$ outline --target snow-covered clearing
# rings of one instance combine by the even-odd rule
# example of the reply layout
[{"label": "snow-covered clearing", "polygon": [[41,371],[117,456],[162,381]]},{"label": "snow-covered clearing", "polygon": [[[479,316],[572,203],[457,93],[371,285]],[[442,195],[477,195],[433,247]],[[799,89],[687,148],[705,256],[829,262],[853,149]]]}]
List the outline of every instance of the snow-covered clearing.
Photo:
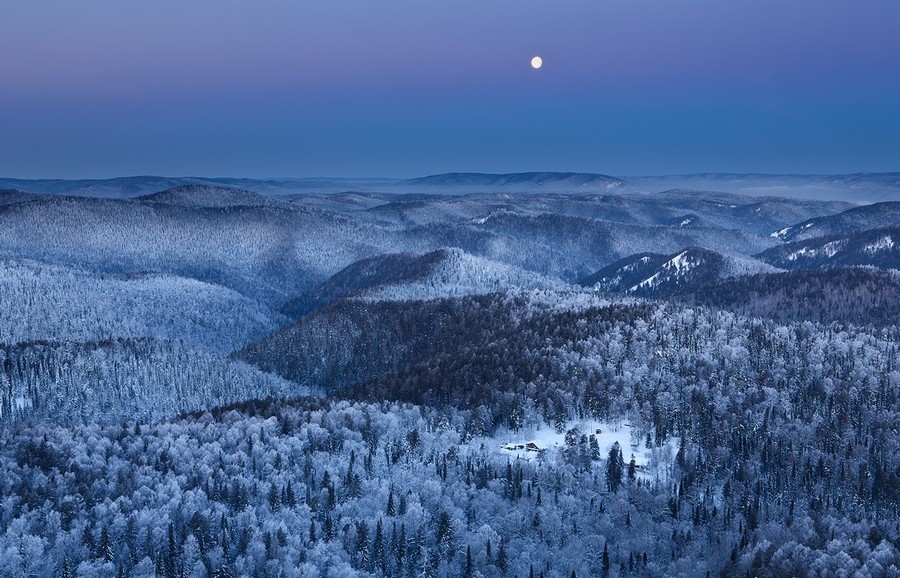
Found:
[{"label": "snow-covered clearing", "polygon": [[650,477],[670,464],[678,450],[680,438],[670,438],[661,446],[648,448],[644,437],[629,423],[615,423],[591,420],[569,422],[561,433],[549,425],[522,429],[516,435],[492,440],[501,452],[516,459],[531,460],[541,457],[541,459],[553,459],[556,452],[566,448],[566,432],[574,428],[581,434],[595,437],[599,446],[600,456],[605,460],[614,444],[618,443],[622,452],[623,459],[627,465],[633,456],[642,476]]}]

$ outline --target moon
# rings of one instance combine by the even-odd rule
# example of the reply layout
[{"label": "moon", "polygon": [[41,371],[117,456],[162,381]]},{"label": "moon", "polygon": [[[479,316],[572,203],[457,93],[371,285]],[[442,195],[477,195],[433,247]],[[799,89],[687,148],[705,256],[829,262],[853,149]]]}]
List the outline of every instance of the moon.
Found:
[{"label": "moon", "polygon": [[534,56],[531,60],[531,65],[533,69],[540,69],[542,66],[543,62],[541,57],[539,56]]}]

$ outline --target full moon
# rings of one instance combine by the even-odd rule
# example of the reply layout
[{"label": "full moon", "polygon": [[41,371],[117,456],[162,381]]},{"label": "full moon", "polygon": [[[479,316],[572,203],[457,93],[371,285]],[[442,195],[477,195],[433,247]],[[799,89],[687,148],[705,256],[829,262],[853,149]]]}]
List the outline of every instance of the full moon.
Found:
[{"label": "full moon", "polygon": [[539,56],[534,56],[531,60],[531,66],[535,69],[540,69],[542,65],[543,62],[541,57]]}]

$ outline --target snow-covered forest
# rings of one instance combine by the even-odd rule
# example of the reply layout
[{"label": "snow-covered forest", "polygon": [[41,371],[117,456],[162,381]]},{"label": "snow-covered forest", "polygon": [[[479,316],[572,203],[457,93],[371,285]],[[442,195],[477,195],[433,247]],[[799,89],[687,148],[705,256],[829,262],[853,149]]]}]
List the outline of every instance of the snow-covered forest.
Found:
[{"label": "snow-covered forest", "polygon": [[[883,242],[885,222],[866,228],[864,214],[895,214],[897,202],[863,210],[839,203],[678,191],[664,193],[415,195],[364,193],[278,197],[224,188],[189,186],[139,197],[95,199],[0,191],[0,577],[448,577],[485,578],[831,576],[900,577],[900,374],[897,246]],[[817,258],[786,260],[792,253],[815,250]]]},{"label": "snow-covered forest", "polygon": [[43,265],[35,262],[0,261],[0,344],[13,344],[31,341],[86,341],[125,337],[150,337],[181,340],[192,345],[226,353],[245,343],[264,336],[286,321],[283,317],[251,299],[221,286],[181,277],[155,274],[101,275],[64,267]]}]

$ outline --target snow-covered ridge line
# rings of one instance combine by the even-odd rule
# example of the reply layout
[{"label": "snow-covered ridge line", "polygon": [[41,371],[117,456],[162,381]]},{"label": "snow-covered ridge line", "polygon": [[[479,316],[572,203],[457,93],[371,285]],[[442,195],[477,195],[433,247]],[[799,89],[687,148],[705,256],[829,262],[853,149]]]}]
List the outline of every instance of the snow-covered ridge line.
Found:
[{"label": "snow-covered ridge line", "polygon": [[677,277],[685,275],[686,273],[695,268],[701,263],[701,258],[689,255],[687,250],[681,252],[661,266],[659,271],[649,278],[628,289],[628,292],[634,292],[642,289],[653,288],[658,283],[662,281],[669,281],[673,277]]},{"label": "snow-covered ridge line", "polygon": [[369,301],[389,300],[394,301],[431,299],[436,298],[490,293],[502,291],[563,290],[570,288],[568,284],[524,269],[469,254],[457,248],[443,249],[442,258],[427,275],[413,282],[384,285],[364,292],[357,298]]}]

